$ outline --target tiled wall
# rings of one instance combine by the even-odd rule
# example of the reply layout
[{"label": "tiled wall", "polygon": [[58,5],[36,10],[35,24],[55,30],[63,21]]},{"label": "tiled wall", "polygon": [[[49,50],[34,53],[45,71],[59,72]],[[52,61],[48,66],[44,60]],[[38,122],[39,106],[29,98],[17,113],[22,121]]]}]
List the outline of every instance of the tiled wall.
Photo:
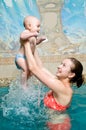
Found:
[{"label": "tiled wall", "polygon": [[[16,76],[20,74],[20,71],[17,70],[15,65],[14,62],[14,58],[5,58],[7,59],[3,58],[5,59],[2,58],[0,61],[0,86],[6,86],[10,84],[10,82],[16,78]],[[41,56],[41,58],[43,62],[45,67],[50,70],[53,74],[55,74],[57,67],[62,60],[67,57],[68,57],[68,55],[55,55],[53,56]],[[69,55],[70,58],[71,56],[76,58],[81,61],[84,67],[84,73],[86,76],[86,66],[85,68],[86,64],[86,60],[85,62],[86,56],[86,55],[82,55],[78,54],[74,55],[73,54]]]}]

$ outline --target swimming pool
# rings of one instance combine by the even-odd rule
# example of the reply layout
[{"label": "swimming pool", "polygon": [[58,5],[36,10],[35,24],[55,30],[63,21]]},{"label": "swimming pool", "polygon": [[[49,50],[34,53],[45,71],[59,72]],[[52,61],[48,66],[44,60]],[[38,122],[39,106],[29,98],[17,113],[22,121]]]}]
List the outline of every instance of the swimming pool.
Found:
[{"label": "swimming pool", "polygon": [[[1,87],[0,90],[0,130],[38,130],[48,130],[48,129],[45,124],[48,119],[48,118],[45,113],[46,111],[46,109],[43,104],[43,98],[48,89],[41,84],[41,85],[36,86],[36,85],[34,86],[30,84],[28,85],[30,86],[27,92],[24,92],[19,85],[18,80],[17,82],[15,81],[9,86],[11,87]],[[71,106],[68,110],[67,112],[70,117],[71,121],[71,126],[72,124],[71,130],[84,130],[86,126],[86,100],[85,102],[86,94],[86,85],[83,85],[80,89],[76,89],[76,87],[73,87],[74,91],[74,95],[72,101]]]}]

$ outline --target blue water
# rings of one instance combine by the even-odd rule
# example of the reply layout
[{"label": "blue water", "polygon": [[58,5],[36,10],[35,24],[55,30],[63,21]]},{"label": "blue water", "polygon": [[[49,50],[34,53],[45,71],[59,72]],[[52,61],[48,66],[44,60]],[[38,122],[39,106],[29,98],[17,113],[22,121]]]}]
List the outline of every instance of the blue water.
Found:
[{"label": "blue water", "polygon": [[68,111],[71,118],[72,127],[71,130],[85,130],[86,126],[86,84],[81,87],[77,89],[76,86],[73,87],[74,91],[74,93],[72,101],[71,106]]},{"label": "blue water", "polygon": [[[41,84],[35,85],[29,84],[29,89],[25,93],[19,84],[19,81],[15,81],[8,87],[1,87],[0,90],[0,130],[38,130],[48,130],[47,126],[46,128],[46,123],[48,119],[48,118],[45,112],[46,110],[43,103],[43,99],[45,94],[48,90],[45,86]],[[86,85],[83,85],[81,88],[77,89],[76,86],[73,87],[74,91],[74,93],[70,108],[67,111],[67,112],[70,117],[71,121],[71,126],[72,124],[71,130],[85,130],[86,124]]]},{"label": "blue water", "polygon": [[23,90],[20,84],[20,82],[18,79],[15,81],[13,81],[9,87],[1,87],[0,90],[0,123],[0,130],[33,130],[47,130],[47,127],[45,125],[47,119],[47,115],[45,118],[45,108],[43,104],[43,98],[47,89],[42,87],[40,84],[38,87],[38,82],[37,80],[37,85],[35,84],[34,86],[31,82],[31,79],[29,85],[29,87],[26,92]]}]

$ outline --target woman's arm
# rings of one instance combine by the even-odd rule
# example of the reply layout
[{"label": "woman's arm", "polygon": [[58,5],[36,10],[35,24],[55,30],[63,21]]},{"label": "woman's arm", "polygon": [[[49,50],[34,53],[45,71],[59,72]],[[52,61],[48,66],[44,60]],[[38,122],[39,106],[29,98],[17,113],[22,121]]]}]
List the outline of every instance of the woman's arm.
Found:
[{"label": "woman's arm", "polygon": [[39,56],[36,48],[35,49],[34,56],[36,63],[39,67],[40,69],[43,65],[42,62]]},{"label": "woman's arm", "polygon": [[37,65],[40,69],[43,68],[43,70],[48,74],[46,75],[52,76],[52,75],[47,69],[43,67],[43,64],[40,58],[36,49],[35,48],[34,57]]},{"label": "woman's arm", "polygon": [[45,68],[43,67],[42,62],[41,62],[39,57],[38,56],[36,52],[35,57],[35,59],[31,51],[30,45],[27,41],[24,46],[25,46],[25,52],[27,60],[28,65],[30,70],[37,78],[51,89],[55,91],[57,91],[57,90],[58,87],[56,87],[60,85],[58,85],[59,81],[57,83],[57,81],[56,77],[52,74]]}]

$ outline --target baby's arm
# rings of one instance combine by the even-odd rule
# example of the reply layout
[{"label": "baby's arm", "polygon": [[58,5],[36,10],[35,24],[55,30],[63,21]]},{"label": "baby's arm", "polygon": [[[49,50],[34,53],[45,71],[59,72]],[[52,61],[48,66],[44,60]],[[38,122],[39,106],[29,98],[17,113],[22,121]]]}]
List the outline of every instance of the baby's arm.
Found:
[{"label": "baby's arm", "polygon": [[28,30],[24,30],[20,35],[20,40],[27,40],[31,37],[33,36],[37,36],[39,34],[37,32],[33,32],[33,33]]},{"label": "baby's arm", "polygon": [[[46,37],[44,36],[37,37],[38,36],[38,33],[37,32],[30,32],[29,30],[27,30],[26,29],[20,34],[20,41],[22,45],[24,44],[23,42],[28,40],[30,42],[31,41],[31,44],[33,42],[34,43],[34,40],[33,40],[36,37],[38,38],[36,39],[36,44],[35,45],[37,45],[44,41],[44,40],[46,40]],[[34,37],[34,38],[33,37]]]},{"label": "baby's arm", "polygon": [[45,39],[46,41],[46,37],[44,36],[39,36],[41,37],[37,37],[36,45],[37,45],[44,41]]}]

